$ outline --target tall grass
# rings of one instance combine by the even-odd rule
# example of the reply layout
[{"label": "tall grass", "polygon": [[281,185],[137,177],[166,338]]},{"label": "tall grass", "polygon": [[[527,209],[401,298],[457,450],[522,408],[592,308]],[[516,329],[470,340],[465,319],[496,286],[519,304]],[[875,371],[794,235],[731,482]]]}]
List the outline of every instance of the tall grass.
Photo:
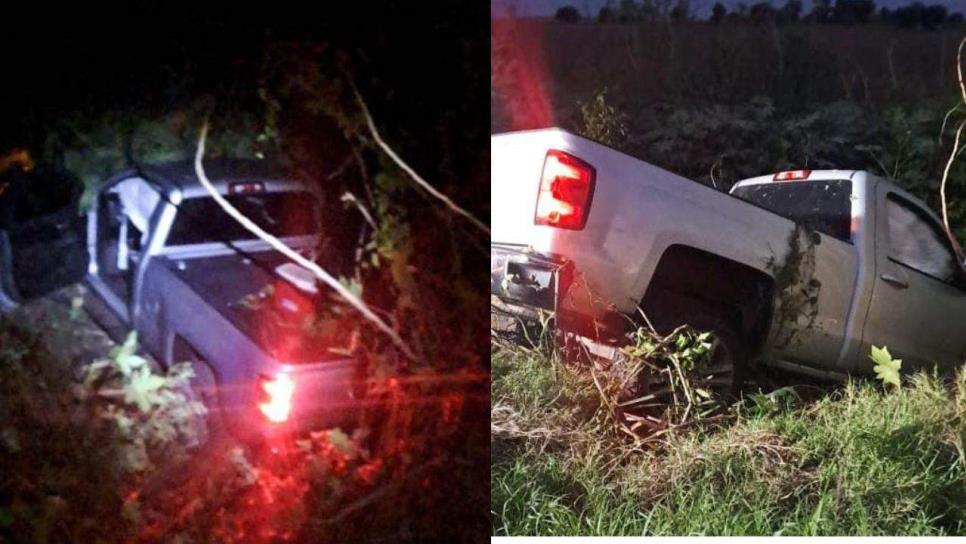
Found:
[{"label": "tall grass", "polygon": [[886,392],[878,383],[852,382],[807,403],[787,396],[783,402],[754,402],[749,398],[733,408],[726,422],[668,433],[659,444],[641,448],[615,432],[602,413],[600,398],[584,381],[585,369],[573,368],[540,351],[501,347],[494,349],[491,502],[494,535],[940,535],[964,533],[966,518],[966,375],[962,370],[950,379],[924,373],[913,375],[902,390]]}]

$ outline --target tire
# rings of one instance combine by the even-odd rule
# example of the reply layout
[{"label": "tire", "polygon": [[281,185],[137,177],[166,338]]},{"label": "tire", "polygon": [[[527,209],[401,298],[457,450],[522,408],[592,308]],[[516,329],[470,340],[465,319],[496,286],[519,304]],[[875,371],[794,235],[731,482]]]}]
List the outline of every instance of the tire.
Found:
[{"label": "tire", "polygon": [[712,341],[712,351],[720,350],[717,354],[725,359],[721,362],[727,366],[730,373],[730,381],[719,388],[717,392],[723,404],[729,404],[735,400],[739,394],[748,370],[748,346],[726,321],[710,316],[700,316],[690,319],[688,324],[696,330],[710,332]]},{"label": "tire", "polygon": [[[702,390],[710,393],[709,405],[716,406],[712,411],[719,411],[734,401],[740,392],[747,370],[747,345],[727,322],[712,315],[702,314],[678,321],[688,324],[696,331],[711,333],[708,340],[711,345],[708,355],[701,358],[703,365],[691,371],[688,377],[692,391]],[[627,427],[636,432],[665,428],[672,422],[668,412],[674,401],[674,392],[667,372],[644,368],[637,377],[632,378],[620,393],[617,417]],[[663,335],[669,334],[673,329],[658,331]],[[636,399],[648,399],[647,401],[631,404]]]}]

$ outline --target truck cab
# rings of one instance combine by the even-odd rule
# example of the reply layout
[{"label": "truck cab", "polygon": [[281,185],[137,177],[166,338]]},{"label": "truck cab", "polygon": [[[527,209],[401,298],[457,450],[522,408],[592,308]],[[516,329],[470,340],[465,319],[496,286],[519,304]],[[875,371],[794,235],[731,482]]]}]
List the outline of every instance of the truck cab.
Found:
[{"label": "truck cab", "polygon": [[[184,162],[130,169],[110,178],[97,187],[95,202],[87,214],[86,229],[88,263],[86,280],[116,315],[129,325],[144,326],[143,309],[152,303],[151,295],[141,288],[151,258],[184,259],[269,250],[268,244],[258,239],[225,213],[198,182],[191,164]],[[233,205],[265,229],[298,251],[313,255],[319,243],[319,198],[307,185],[282,178],[258,161],[214,161],[206,168],[217,190]]]},{"label": "truck cab", "polygon": [[834,240],[849,244],[854,258],[854,279],[830,277],[826,284],[833,281],[854,287],[842,292],[843,299],[851,299],[848,315],[841,337],[829,337],[826,342],[840,348],[833,373],[870,372],[869,350],[871,346],[888,346],[892,354],[905,362],[905,368],[921,368],[934,363],[954,364],[966,360],[966,322],[966,278],[959,244],[947,236],[939,217],[920,200],[891,182],[866,171],[818,170],[796,170],[742,180],[731,187],[731,195],[798,222],[806,223]]}]

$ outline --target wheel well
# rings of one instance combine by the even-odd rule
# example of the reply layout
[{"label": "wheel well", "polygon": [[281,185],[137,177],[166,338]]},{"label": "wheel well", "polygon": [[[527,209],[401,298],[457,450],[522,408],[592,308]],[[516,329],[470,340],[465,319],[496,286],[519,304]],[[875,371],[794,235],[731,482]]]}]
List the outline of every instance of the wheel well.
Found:
[{"label": "wheel well", "polygon": [[771,320],[774,285],[773,279],[765,273],[738,262],[690,246],[672,245],[662,255],[641,303],[642,311],[659,331],[668,331],[679,325],[687,323],[687,319],[698,312],[709,313],[731,325],[746,342],[751,354],[757,352],[766,336]]}]

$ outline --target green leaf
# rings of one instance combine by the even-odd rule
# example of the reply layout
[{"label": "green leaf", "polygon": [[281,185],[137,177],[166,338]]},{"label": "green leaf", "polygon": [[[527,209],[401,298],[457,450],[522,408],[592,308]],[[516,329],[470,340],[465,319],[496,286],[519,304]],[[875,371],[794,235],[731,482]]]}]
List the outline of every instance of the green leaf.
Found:
[{"label": "green leaf", "polygon": [[870,359],[876,364],[873,368],[877,376],[884,384],[892,384],[897,388],[901,388],[901,383],[899,371],[903,362],[899,359],[893,359],[886,346],[878,348],[873,345],[871,349]]},{"label": "green leaf", "polygon": [[125,390],[125,402],[137,404],[138,408],[143,412],[147,412],[150,408],[152,404],[161,404],[162,397],[158,394],[158,390],[165,384],[165,378],[153,374],[146,368],[140,368],[133,376],[130,384]]},{"label": "green leaf", "polygon": [[84,305],[84,298],[80,296],[76,296],[71,298],[71,307],[69,315],[70,320],[75,321],[80,318],[82,309]]},{"label": "green leaf", "polygon": [[110,354],[111,358],[116,359],[122,357],[130,356],[135,353],[137,346],[137,331],[131,331],[123,344],[113,349]]},{"label": "green leaf", "polygon": [[21,445],[17,429],[13,427],[5,427],[0,433],[0,441],[9,452],[14,453],[21,451]]},{"label": "green leaf", "polygon": [[363,286],[356,278],[352,277],[346,277],[340,276],[338,280],[340,284],[344,287],[356,297],[362,297]]},{"label": "green leaf", "polygon": [[136,440],[131,443],[126,444],[121,447],[119,451],[120,458],[119,461],[123,469],[129,472],[140,472],[145,470],[151,466],[143,440]]},{"label": "green leaf", "polygon": [[144,367],[147,362],[145,358],[137,355],[128,355],[115,358],[116,365],[119,371],[126,376],[129,376],[136,369]]},{"label": "green leaf", "polygon": [[115,363],[116,368],[125,376],[130,376],[132,372],[136,369],[144,367],[147,362],[144,358],[135,354],[137,347],[137,331],[132,331],[127,337],[124,343],[111,351],[111,358]]},{"label": "green leaf", "polygon": [[124,519],[134,525],[139,525],[142,519],[140,509],[140,502],[136,499],[129,501],[125,501],[122,506],[122,510],[121,514]]},{"label": "green leaf", "polygon": [[344,453],[351,456],[355,453],[355,449],[348,436],[341,429],[333,429],[328,432],[329,442],[335,447]]},{"label": "green leaf", "polygon": [[228,453],[228,461],[234,466],[237,471],[238,475],[247,487],[252,485],[257,481],[258,477],[256,470],[247,458],[243,449],[239,447],[233,447]]},{"label": "green leaf", "polygon": [[5,528],[9,527],[13,524],[14,520],[13,516],[10,511],[6,508],[0,508],[0,528]]}]

